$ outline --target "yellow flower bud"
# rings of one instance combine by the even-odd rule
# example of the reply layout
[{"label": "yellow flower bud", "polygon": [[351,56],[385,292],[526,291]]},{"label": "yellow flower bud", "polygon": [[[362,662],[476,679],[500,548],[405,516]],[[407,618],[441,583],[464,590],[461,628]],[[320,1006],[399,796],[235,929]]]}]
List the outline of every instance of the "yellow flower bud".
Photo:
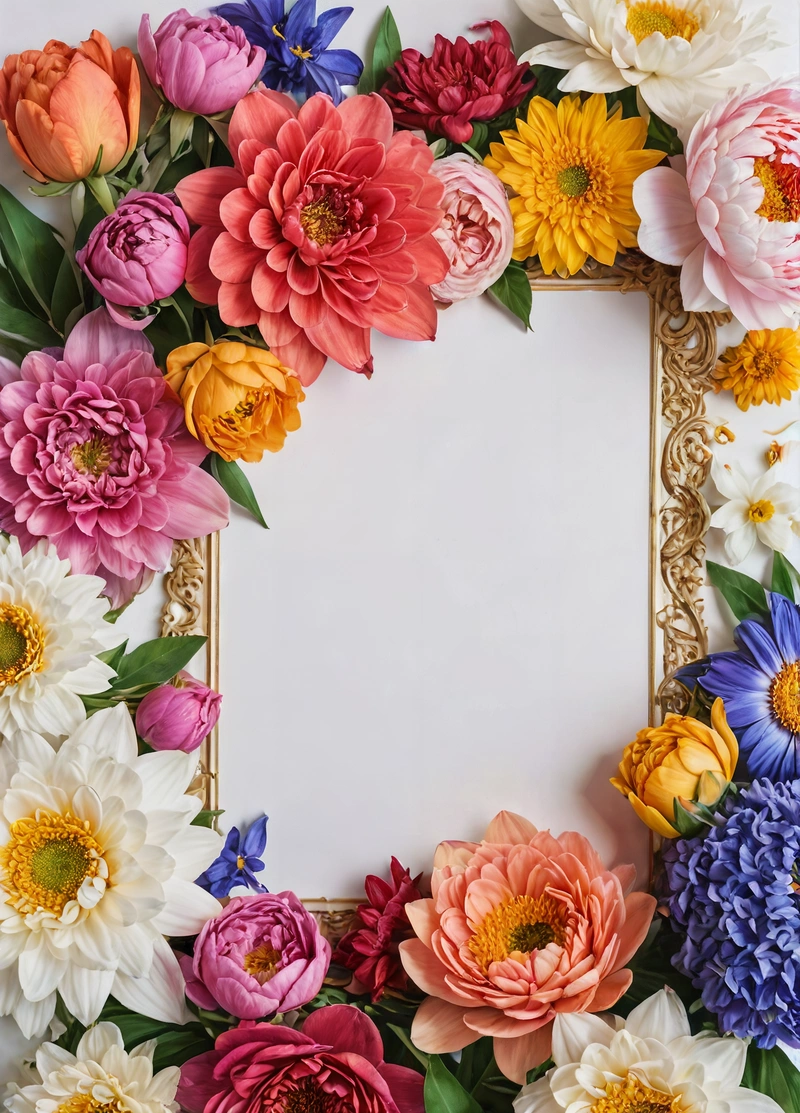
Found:
[{"label": "yellow flower bud", "polygon": [[692,717],[669,714],[661,726],[642,730],[625,749],[619,768],[619,776],[611,779],[612,785],[625,795],[639,818],[658,834],[671,839],[680,834],[675,825],[675,798],[712,807],[725,792],[734,775],[739,753],[738,743],[726,720],[723,701],[717,698],[711,711],[712,727]]},{"label": "yellow flower bud", "polygon": [[278,452],[283,446],[287,433],[299,429],[301,422],[297,406],[305,397],[300,382],[271,352],[239,342],[220,342],[211,347],[202,343],[192,343],[176,349],[168,355],[166,381],[176,391],[184,405],[186,424],[191,434],[227,461],[242,459],[247,462],[261,461],[264,451]]}]

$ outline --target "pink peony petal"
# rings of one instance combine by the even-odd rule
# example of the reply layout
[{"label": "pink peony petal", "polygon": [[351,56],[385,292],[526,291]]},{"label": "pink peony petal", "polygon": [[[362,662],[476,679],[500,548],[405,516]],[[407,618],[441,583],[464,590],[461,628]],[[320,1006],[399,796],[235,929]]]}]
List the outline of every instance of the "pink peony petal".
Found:
[{"label": "pink peony petal", "polygon": [[379,1072],[389,1085],[394,1101],[400,1113],[424,1113],[425,1109],[424,1100],[424,1077],[415,1070],[393,1064],[385,1063],[379,1067]]},{"label": "pink peony petal", "polygon": [[311,1013],[302,1026],[303,1035],[319,1044],[330,1046],[337,1053],[360,1055],[376,1067],[381,1067],[384,1057],[384,1048],[378,1031],[374,1023],[362,1012],[353,1006],[345,1005],[334,1005]]},{"label": "pink peony petal", "polygon": [[176,185],[175,191],[182,206],[193,223],[205,226],[213,226],[221,231],[223,226],[220,214],[220,206],[224,198],[233,191],[242,187],[244,183],[239,171],[231,167],[213,167],[193,174],[186,177]]},{"label": "pink peony petal", "polygon": [[138,350],[152,355],[153,347],[147,338],[113,322],[105,308],[101,308],[93,311],[80,319],[70,334],[65,345],[64,359],[76,373],[84,371],[91,365],[109,363],[122,352]]},{"label": "pink peony petal", "polygon": [[176,539],[187,539],[204,536],[226,528],[229,522],[230,510],[229,499],[219,484],[211,475],[197,467],[187,466],[176,475],[162,478],[159,484],[159,493],[167,500],[169,507],[169,518],[165,528],[168,535]]},{"label": "pink peony petal", "polygon": [[696,213],[692,204],[686,179],[674,170],[667,167],[658,167],[645,172],[635,180],[633,196],[635,209],[643,221],[638,236],[640,249],[652,257],[673,265],[681,265],[702,240],[702,233],[698,225]]}]

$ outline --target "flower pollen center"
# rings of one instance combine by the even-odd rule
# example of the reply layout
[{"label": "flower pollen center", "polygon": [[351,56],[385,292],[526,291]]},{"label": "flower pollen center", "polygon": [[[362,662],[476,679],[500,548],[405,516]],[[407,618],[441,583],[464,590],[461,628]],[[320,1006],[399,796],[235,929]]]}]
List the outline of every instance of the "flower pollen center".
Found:
[{"label": "flower pollen center", "polygon": [[254,977],[262,985],[271,980],[278,971],[282,955],[280,951],[276,950],[270,944],[263,944],[245,956],[243,967],[246,972]]},{"label": "flower pollen center", "polygon": [[557,174],[557,182],[560,192],[564,195],[570,197],[579,197],[586,193],[591,187],[592,183],[590,174],[584,165],[574,165],[561,170]]},{"label": "flower pollen center", "polygon": [[107,438],[100,435],[95,435],[85,442],[73,446],[70,453],[76,469],[83,474],[90,474],[97,477],[106,471],[111,463],[111,449]]},{"label": "flower pollen center", "polygon": [[756,213],[771,222],[795,222],[800,220],[800,167],[784,162],[779,154],[774,160],[763,158],[756,158],[754,162],[754,174],[759,180],[764,188],[764,199]]},{"label": "flower pollen center", "polygon": [[324,196],[319,199],[310,203],[303,208],[300,215],[300,223],[307,237],[320,245],[325,245],[333,243],[341,236],[345,228],[345,223],[340,212],[336,212],[329,196]]},{"label": "flower pollen center", "polygon": [[311,51],[304,48],[299,44],[290,48],[289,47],[290,53],[302,60],[306,61],[312,59],[313,55]]},{"label": "flower pollen center", "polygon": [[59,917],[68,903],[77,899],[81,889],[87,879],[100,878],[104,883],[108,870],[102,859],[102,850],[91,832],[89,823],[67,813],[62,815],[40,809],[35,816],[15,821],[11,826],[11,839],[0,851],[0,864],[8,903],[24,914],[43,910]]},{"label": "flower pollen center", "polygon": [[0,690],[6,686],[17,683],[26,676],[40,672],[45,667],[44,656],[45,635],[42,628],[25,608],[8,603],[0,603]]},{"label": "flower pollen center", "polygon": [[774,517],[775,511],[775,507],[771,501],[764,499],[757,502],[750,506],[748,513],[750,521],[756,524],[766,523]]},{"label": "flower pollen center", "polygon": [[796,733],[800,733],[800,660],[784,665],[771,684],[770,694],[773,710],[776,717],[785,728]]},{"label": "flower pollen center", "polygon": [[237,858],[237,869],[240,871],[244,869],[246,864],[245,859],[241,854]]},{"label": "flower pollen center", "polygon": [[544,948],[552,943],[562,946],[566,937],[568,913],[563,903],[546,894],[537,898],[526,896],[511,897],[490,911],[477,928],[467,945],[485,974],[493,963],[501,962],[510,957],[523,961],[523,956]]},{"label": "flower pollen center", "polygon": [[651,35],[660,32],[665,38],[680,37],[689,42],[700,29],[700,23],[694,13],[661,0],[647,0],[647,2],[630,4],[625,26],[638,44]]},{"label": "flower pollen center", "polygon": [[298,1086],[287,1095],[279,1113],[333,1113],[332,1095],[326,1094],[311,1077],[305,1077]]},{"label": "flower pollen center", "polygon": [[773,377],[781,367],[782,360],[778,355],[772,352],[762,351],[758,351],[753,360],[755,374],[754,376],[761,380],[769,379]]},{"label": "flower pollen center", "polygon": [[610,1082],[606,1089],[606,1095],[602,1097],[591,1106],[589,1113],[677,1113],[680,1107],[681,1097],[670,1095],[662,1091],[653,1089],[643,1083],[632,1074],[628,1074],[624,1080],[618,1083]]},{"label": "flower pollen center", "polygon": [[79,1093],[70,1097],[56,1108],[55,1113],[118,1113],[120,1107],[118,1102],[103,1102],[86,1093]]}]

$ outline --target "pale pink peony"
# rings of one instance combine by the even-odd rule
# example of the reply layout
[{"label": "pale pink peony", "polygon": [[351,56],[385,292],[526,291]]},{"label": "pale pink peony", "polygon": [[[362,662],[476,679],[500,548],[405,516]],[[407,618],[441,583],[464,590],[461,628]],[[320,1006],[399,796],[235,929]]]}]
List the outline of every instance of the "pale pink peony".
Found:
[{"label": "pale pink peony", "polygon": [[458,153],[434,162],[431,172],[446,186],[443,204],[445,212],[444,221],[434,235],[448,258],[450,269],[443,281],[431,287],[434,298],[449,303],[478,296],[483,293],[501,277],[511,260],[514,244],[514,223],[504,186],[494,174],[466,154]]},{"label": "pale pink peony", "polygon": [[800,78],[741,93],[718,104],[703,116],[692,131],[686,150],[686,177],[669,167],[659,167],[643,173],[634,184],[634,205],[642,220],[638,238],[640,249],[661,262],[681,266],[681,289],[686,310],[707,311],[728,307],[748,330],[781,328],[791,324],[800,310]]},{"label": "pale pink peony", "polygon": [[417,1011],[411,1037],[418,1048],[429,1053],[455,1052],[485,1036],[494,1036],[494,1054],[501,1071],[513,1081],[524,1083],[527,1072],[549,1058],[553,1020],[561,1012],[599,1012],[609,1009],[629,987],[633,976],[625,966],[645,938],[655,912],[656,898],[640,892],[625,894],[636,876],[631,866],[608,871],[586,839],[570,831],[556,838],[513,813],[502,812],[492,821],[481,844],[443,842],[436,852],[431,899],[409,903],[406,910],[418,938],[400,944],[402,962],[413,981],[430,996]]},{"label": "pale pink peony", "polygon": [[400,339],[433,340],[438,320],[430,286],[445,276],[448,262],[432,235],[441,222],[442,184],[430,173],[434,156],[423,140],[407,132],[394,135],[391,110],[378,95],[351,97],[335,108],[329,96],[317,93],[299,109],[291,97],[261,88],[247,95],[235,108],[228,135],[235,168],[214,167],[188,176],[175,189],[190,219],[201,226],[190,241],[187,288],[198,301],[218,304],[223,322],[238,327],[257,325],[270,350],[307,385],[315,380],[329,356],[357,373],[372,374],[371,328]]},{"label": "pale pink peony", "polygon": [[63,350],[33,352],[24,359],[16,381],[6,382],[0,390],[0,527],[19,538],[25,549],[44,536],[54,544],[60,557],[70,560],[73,571],[109,577],[111,593],[117,606],[147,579],[147,571],[163,571],[168,567],[174,540],[204,535],[228,525],[229,500],[215,480],[198,466],[207,452],[183,426],[183,408],[154,363],[151,343],[141,334],[114,324],[105,309],[98,309],[78,321]]}]

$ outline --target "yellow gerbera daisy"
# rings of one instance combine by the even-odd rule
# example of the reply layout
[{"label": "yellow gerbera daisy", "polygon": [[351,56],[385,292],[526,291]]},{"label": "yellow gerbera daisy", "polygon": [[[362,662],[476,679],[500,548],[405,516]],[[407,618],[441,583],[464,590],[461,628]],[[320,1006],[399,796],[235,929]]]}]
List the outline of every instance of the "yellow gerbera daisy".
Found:
[{"label": "yellow gerbera daisy", "polygon": [[635,178],[663,160],[662,152],[642,149],[647,136],[647,123],[639,117],[623,119],[620,104],[608,115],[605,95],[594,94],[582,103],[578,95],[564,97],[557,107],[540,96],[530,102],[527,121],[517,120],[516,129],[502,132],[503,143],[493,144],[485,165],[518,195],[510,201],[515,225],[514,259],[522,261],[537,254],[545,272],[567,277],[578,272],[590,257],[610,266],[614,261],[619,248],[634,248],[640,220],[631,201]]},{"label": "yellow gerbera daisy", "polygon": [[800,389],[800,331],[783,329],[750,331],[738,346],[728,348],[722,356],[714,372],[714,387],[716,392],[726,389],[732,390],[736,403],[741,410],[746,411],[750,405],[758,405],[767,402],[780,405],[783,400],[790,400],[793,391]]}]

